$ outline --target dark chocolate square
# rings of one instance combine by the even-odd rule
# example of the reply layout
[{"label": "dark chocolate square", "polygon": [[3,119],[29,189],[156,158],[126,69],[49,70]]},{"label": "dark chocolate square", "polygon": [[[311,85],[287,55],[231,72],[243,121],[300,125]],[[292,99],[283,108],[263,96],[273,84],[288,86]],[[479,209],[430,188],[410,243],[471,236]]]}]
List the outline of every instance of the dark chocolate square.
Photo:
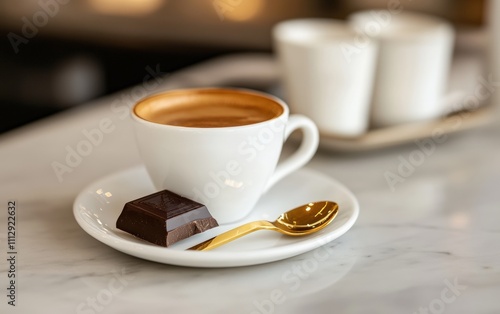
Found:
[{"label": "dark chocolate square", "polygon": [[163,246],[168,246],[183,239],[217,226],[219,225],[209,212],[206,206],[167,190],[164,190],[126,203],[116,223],[117,228],[132,234],[140,238],[155,244]]}]

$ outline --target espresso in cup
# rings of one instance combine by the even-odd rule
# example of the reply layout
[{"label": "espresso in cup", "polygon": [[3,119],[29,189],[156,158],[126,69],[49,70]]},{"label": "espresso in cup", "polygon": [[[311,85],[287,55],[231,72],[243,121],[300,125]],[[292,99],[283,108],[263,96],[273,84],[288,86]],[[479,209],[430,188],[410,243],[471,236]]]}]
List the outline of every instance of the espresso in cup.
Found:
[{"label": "espresso in cup", "polygon": [[[221,224],[235,222],[248,215],[262,194],[285,176],[301,167],[311,159],[317,149],[319,138],[317,128],[310,119],[299,115],[289,115],[288,107],[282,100],[267,94],[249,90],[237,89],[205,88],[176,90],[148,97],[138,102],[132,110],[132,114],[138,146],[142,159],[154,186],[159,190],[165,189],[203,204],[207,207],[211,215]],[[278,163],[283,143],[290,134],[297,129],[302,130],[303,136],[301,146],[296,152]]]},{"label": "espresso in cup", "polygon": [[186,94],[182,92],[173,92],[166,95],[153,97],[146,101],[139,103],[134,109],[136,114],[143,119],[156,123],[174,126],[205,128],[233,127],[253,124],[262,122],[279,117],[283,112],[283,108],[274,101],[253,95],[249,94],[235,94],[231,92],[225,92],[216,89],[202,93]]}]

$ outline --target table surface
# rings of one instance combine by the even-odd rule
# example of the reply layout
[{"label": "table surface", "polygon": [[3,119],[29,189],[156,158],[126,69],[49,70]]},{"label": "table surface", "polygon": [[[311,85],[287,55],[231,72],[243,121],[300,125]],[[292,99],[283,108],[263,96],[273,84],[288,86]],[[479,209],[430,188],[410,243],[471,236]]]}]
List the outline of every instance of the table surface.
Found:
[{"label": "table surface", "polygon": [[[0,163],[1,237],[2,247],[0,281],[3,291],[0,304],[1,313],[14,313],[14,308],[8,305],[5,292],[8,287],[7,236],[7,201],[16,200],[16,263],[17,313],[137,313],[144,309],[151,313],[333,313],[500,313],[500,168],[499,123],[446,137],[441,143],[433,142],[433,151],[427,154],[415,143],[359,154],[341,154],[320,149],[308,166],[337,179],[353,191],[360,203],[361,211],[358,222],[344,235],[325,246],[333,252],[329,258],[311,266],[314,251],[278,262],[248,267],[220,269],[202,269],[172,266],[147,261],[118,252],[87,235],[77,224],[72,213],[72,204],[76,195],[88,184],[102,177],[141,164],[124,105],[129,106],[141,93],[182,86],[187,83],[202,85],[215,79],[222,83],[227,73],[216,78],[217,60],[210,65],[201,65],[190,70],[157,79],[158,83],[124,91],[0,136]],[[110,119],[114,128],[78,165],[58,177],[53,168],[53,162],[65,163],[67,147],[74,147],[85,138],[82,132],[97,127],[102,119]],[[417,155],[424,156],[407,174],[403,168],[404,161],[416,160]],[[388,172],[400,175],[401,180],[391,187],[386,178]],[[271,64],[259,74],[266,79],[273,79],[275,74]],[[294,283],[283,280],[284,275],[294,273]],[[285,151],[293,150],[294,144],[286,144]],[[251,67],[238,72],[258,71]]]}]

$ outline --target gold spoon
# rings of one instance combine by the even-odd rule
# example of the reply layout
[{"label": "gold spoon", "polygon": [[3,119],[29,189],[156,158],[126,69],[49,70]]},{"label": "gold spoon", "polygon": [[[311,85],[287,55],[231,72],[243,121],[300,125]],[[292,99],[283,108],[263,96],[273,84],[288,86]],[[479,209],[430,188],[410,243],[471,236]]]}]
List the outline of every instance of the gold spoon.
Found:
[{"label": "gold spoon", "polygon": [[312,202],[295,208],[280,215],[276,221],[270,222],[265,220],[250,222],[230,230],[190,248],[187,250],[194,250],[203,251],[210,250],[234,240],[252,232],[259,230],[272,230],[277,231],[286,235],[295,236],[307,235],[320,230],[327,226],[335,217],[338,211],[338,207],[337,203],[329,201],[321,201],[319,202]]}]

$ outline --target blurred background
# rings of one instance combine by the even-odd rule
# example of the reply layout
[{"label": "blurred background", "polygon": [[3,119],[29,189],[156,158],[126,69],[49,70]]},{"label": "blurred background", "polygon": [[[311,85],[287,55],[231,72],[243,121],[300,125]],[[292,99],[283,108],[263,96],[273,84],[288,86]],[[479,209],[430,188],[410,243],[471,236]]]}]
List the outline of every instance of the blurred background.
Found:
[{"label": "blurred background", "polygon": [[[162,0],[0,0],[0,32],[2,40],[0,54],[0,132],[4,132],[41,118],[76,106],[80,106],[93,99],[141,83],[148,73],[147,69],[169,73],[214,57],[243,52],[272,52],[271,29],[275,23],[288,19],[302,17],[326,17],[343,19],[352,12],[372,8],[386,8],[389,3],[385,0]],[[432,14],[446,18],[457,28],[458,34],[456,44],[463,51],[481,51],[488,39],[483,33],[488,2],[481,0],[425,0],[411,1],[405,0],[401,2],[405,9]]]}]

